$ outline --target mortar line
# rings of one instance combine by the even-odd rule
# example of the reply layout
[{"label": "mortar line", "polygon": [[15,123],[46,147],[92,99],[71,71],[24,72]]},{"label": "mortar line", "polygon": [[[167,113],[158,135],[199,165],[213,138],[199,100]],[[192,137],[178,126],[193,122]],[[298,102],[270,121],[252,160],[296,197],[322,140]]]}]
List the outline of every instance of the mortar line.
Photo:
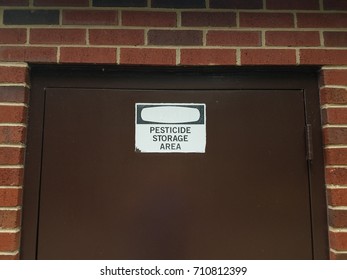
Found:
[{"label": "mortar line", "polygon": [[21,206],[16,206],[12,207],[0,207],[0,211],[18,211],[22,209]]},{"label": "mortar line", "polygon": [[20,253],[19,252],[18,250],[14,251],[10,252],[12,251],[6,251],[0,252],[0,255],[7,256],[14,256]]},{"label": "mortar line", "polygon": [[176,48],[176,65],[180,65],[181,63],[181,49],[180,48]]},{"label": "mortar line", "polygon": [[298,28],[298,24],[297,13],[295,12],[293,13],[294,21],[294,29],[297,29]]},{"label": "mortar line", "polygon": [[0,24],[2,28],[3,26],[3,17],[4,9],[0,9]]},{"label": "mortar line", "polygon": [[23,123],[0,123],[0,127],[8,127],[6,126],[11,127],[27,127],[27,125]]},{"label": "mortar line", "polygon": [[182,26],[182,11],[176,11],[177,27],[181,28]]},{"label": "mortar line", "polygon": [[[320,30],[319,33],[320,43],[323,48],[325,45],[324,35],[323,30]],[[323,67],[322,68],[323,70]]]},{"label": "mortar line", "polygon": [[145,28],[144,31],[144,45],[147,46],[148,46],[148,38],[149,28]]},{"label": "mortar line", "polygon": [[61,7],[59,10],[59,25],[61,28],[63,20],[63,18],[62,20],[63,16],[63,10]]},{"label": "mortar line", "polygon": [[323,65],[322,70],[347,70],[347,66],[342,65],[340,66],[324,66]]},{"label": "mortar line", "polygon": [[23,169],[24,167],[24,165],[0,165],[0,169]]},{"label": "mortar line", "polygon": [[22,103],[6,102],[0,102],[0,106],[16,107],[24,107],[28,108],[28,105],[26,103]]},{"label": "mortar line", "polygon": [[336,233],[347,233],[347,228],[336,228],[329,226],[329,231]]},{"label": "mortar line", "polygon": [[343,185],[339,186],[341,185],[333,185],[327,184],[326,187],[328,189],[346,189],[347,187],[347,186]]},{"label": "mortar line", "polygon": [[242,49],[238,48],[236,50],[236,65],[241,66],[241,50]]},{"label": "mortar line", "polygon": [[240,12],[238,11],[236,11],[236,28],[239,29],[240,27]]},{"label": "mortar line", "polygon": [[261,43],[262,45],[260,46],[265,47],[266,47],[266,31],[265,30],[261,30],[261,37],[262,35],[261,39]]},{"label": "mortar line", "polygon": [[57,48],[56,59],[56,63],[59,63],[60,61],[60,51],[61,47],[59,45]]},{"label": "mortar line", "polygon": [[296,64],[299,65],[300,65],[301,59],[300,53],[300,49],[298,48],[295,49],[296,60]]},{"label": "mortar line", "polygon": [[347,251],[338,251],[334,249],[330,248],[330,251],[336,254],[347,254]]},{"label": "mortar line", "polygon": [[118,22],[117,26],[120,26],[118,27],[123,26],[122,20],[123,22],[122,15],[122,10],[118,10]]},{"label": "mortar line", "polygon": [[22,144],[0,144],[0,147],[3,148],[26,148],[26,145]]},{"label": "mortar line", "polygon": [[327,165],[325,166],[326,170],[328,168],[342,168],[346,169],[347,167],[347,165]]},{"label": "mortar line", "polygon": [[0,189],[14,189],[21,190],[22,188],[22,186],[0,186]]},{"label": "mortar line", "polygon": [[25,68],[27,67],[27,63],[23,62],[0,62],[0,66],[5,67],[16,67]]},{"label": "mortar line", "polygon": [[120,62],[121,52],[121,48],[119,47],[117,48],[116,49],[116,62],[119,66]]},{"label": "mortar line", "polygon": [[89,28],[86,28],[86,45],[89,46],[90,46],[90,35]]},{"label": "mortar line", "polygon": [[7,83],[1,84],[0,82],[0,87],[22,87],[30,89],[30,86],[25,83]]},{"label": "mortar line", "polygon": [[332,206],[328,205],[328,209],[333,210],[346,210],[347,212],[347,206]]},{"label": "mortar line", "polygon": [[208,30],[204,29],[206,30],[203,30],[203,37],[202,38],[203,42],[202,42],[204,47],[208,46],[207,45],[207,36]]},{"label": "mortar line", "polygon": [[1,229],[0,227],[0,233],[16,233],[20,232],[20,228],[8,229]]},{"label": "mortar line", "polygon": [[347,108],[347,105],[333,104],[325,104],[321,106],[321,109],[326,109],[333,108],[331,109],[336,108]]}]

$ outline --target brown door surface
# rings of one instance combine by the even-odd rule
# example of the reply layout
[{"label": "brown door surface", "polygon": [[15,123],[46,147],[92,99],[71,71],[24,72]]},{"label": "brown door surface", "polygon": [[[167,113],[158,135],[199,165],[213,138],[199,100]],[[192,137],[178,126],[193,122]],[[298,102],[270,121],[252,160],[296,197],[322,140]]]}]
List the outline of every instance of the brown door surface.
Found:
[{"label": "brown door surface", "polygon": [[[269,89],[187,89],[113,88],[76,86],[72,87],[49,87],[44,90],[42,102],[41,151],[39,185],[36,196],[35,258],[43,259],[314,259],[314,223],[310,168],[307,158],[307,142],[305,131],[307,120],[305,90],[300,88],[286,89],[277,88]],[[141,153],[135,152],[135,103],[206,103],[206,152],[181,154]]]}]

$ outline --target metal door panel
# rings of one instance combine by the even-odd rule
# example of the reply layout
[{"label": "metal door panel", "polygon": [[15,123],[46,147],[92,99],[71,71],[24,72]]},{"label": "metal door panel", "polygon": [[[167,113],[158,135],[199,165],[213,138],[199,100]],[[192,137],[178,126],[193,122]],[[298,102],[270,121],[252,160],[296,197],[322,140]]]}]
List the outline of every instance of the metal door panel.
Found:
[{"label": "metal door panel", "polygon": [[[38,233],[37,258],[42,259],[308,259],[313,258],[309,180],[305,143],[305,117],[304,92],[299,90],[138,90],[51,88],[46,89],[43,137],[41,182]],[[143,154],[135,152],[134,104],[139,102],[205,103],[207,120],[207,145],[205,154]]]}]

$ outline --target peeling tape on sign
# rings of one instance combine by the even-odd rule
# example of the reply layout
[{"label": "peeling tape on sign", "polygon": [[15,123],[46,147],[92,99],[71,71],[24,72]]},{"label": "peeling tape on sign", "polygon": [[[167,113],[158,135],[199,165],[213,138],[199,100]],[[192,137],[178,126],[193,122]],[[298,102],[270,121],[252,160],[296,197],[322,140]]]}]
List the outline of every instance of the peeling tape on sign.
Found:
[{"label": "peeling tape on sign", "polygon": [[206,141],[206,105],[199,103],[135,103],[135,151],[141,153],[205,153]]}]

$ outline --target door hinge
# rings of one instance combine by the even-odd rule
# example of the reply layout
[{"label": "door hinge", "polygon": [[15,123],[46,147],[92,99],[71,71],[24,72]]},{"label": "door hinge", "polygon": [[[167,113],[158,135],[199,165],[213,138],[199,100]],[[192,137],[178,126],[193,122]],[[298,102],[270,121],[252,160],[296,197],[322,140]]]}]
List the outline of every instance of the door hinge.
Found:
[{"label": "door hinge", "polygon": [[312,128],[311,124],[307,124],[305,128],[306,138],[306,157],[309,161],[313,160],[313,149]]}]

